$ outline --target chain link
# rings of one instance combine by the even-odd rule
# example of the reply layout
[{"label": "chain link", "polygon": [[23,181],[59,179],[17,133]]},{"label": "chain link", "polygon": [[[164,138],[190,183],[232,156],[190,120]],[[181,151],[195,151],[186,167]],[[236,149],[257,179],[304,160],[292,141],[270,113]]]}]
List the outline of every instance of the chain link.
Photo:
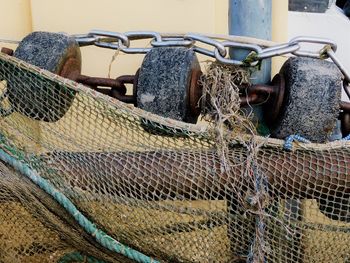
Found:
[{"label": "chain link", "polygon": [[346,82],[349,83],[350,81],[350,74],[345,67],[336,56],[335,53],[335,51],[331,48],[326,48],[326,52],[328,56],[337,66],[344,76]]},{"label": "chain link", "polygon": [[122,45],[126,47],[130,47],[130,41],[128,37],[124,34],[116,32],[97,30],[93,30],[88,34],[88,38],[94,37],[95,39],[96,40],[92,43],[97,46],[110,49],[118,49]]},{"label": "chain link", "polygon": [[[258,64],[259,60],[255,59],[254,58],[255,57],[250,55],[258,54],[262,53],[262,49],[261,47],[257,45],[240,43],[229,41],[225,41],[221,43],[224,47],[244,49],[244,50],[251,51],[248,56],[253,57],[252,61],[248,62],[251,66],[255,66]],[[226,58],[221,55],[218,49],[215,49],[214,52],[216,60],[221,63],[229,65],[239,65],[237,66],[247,65],[247,61],[248,57],[245,60],[241,61],[229,58]]]},{"label": "chain link", "polygon": [[160,42],[162,39],[160,34],[156,32],[152,31],[130,31],[125,33],[125,35],[129,40],[129,45],[127,46],[120,46],[120,50],[125,53],[128,54],[144,54],[148,53],[151,49],[150,47],[138,48],[131,48],[130,45],[130,41],[137,40],[141,40],[150,39],[150,41],[153,41]]},{"label": "chain link", "polygon": [[163,38],[159,41],[157,40],[153,40],[150,44],[154,47],[167,47],[171,46],[176,47],[187,47],[189,48],[193,46],[195,42],[195,40],[182,38],[181,37],[173,36],[169,36],[165,38]]},{"label": "chain link", "polygon": [[[224,57],[227,55],[227,51],[225,45],[219,41],[216,40],[203,35],[193,34],[186,34],[184,37],[184,39],[192,40],[201,42],[202,43],[212,46],[217,50],[220,55],[220,56]],[[213,54],[215,55],[215,50]]]},{"label": "chain link", "polygon": [[259,60],[266,59],[276,56],[280,56],[285,55],[298,51],[300,48],[300,47],[299,43],[291,44],[293,43],[284,43],[286,44],[282,44],[267,48],[263,49],[263,50],[257,57]]},{"label": "chain link", "polygon": [[333,41],[329,39],[310,37],[300,36],[302,37],[298,37],[294,38],[289,42],[291,45],[296,44],[306,43],[309,44],[320,44],[324,45],[322,49],[318,50],[320,51],[318,52],[303,50],[297,50],[291,53],[297,56],[307,57],[314,58],[324,58],[323,55],[325,55],[324,50],[325,46],[330,46],[333,51],[336,52],[337,48],[337,44]]},{"label": "chain link", "polygon": [[335,52],[331,47],[327,47],[326,46],[325,51],[327,55],[334,63],[339,69],[342,73],[344,77],[344,90],[347,95],[349,100],[350,100],[350,92],[349,88],[350,80],[350,74],[349,72],[337,57],[336,58]]}]

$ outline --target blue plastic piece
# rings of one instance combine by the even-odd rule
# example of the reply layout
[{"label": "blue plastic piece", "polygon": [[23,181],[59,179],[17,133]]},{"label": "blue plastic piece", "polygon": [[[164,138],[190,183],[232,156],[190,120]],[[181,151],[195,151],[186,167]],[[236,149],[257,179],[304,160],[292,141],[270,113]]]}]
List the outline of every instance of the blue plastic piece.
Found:
[{"label": "blue plastic piece", "polygon": [[311,141],[301,136],[296,134],[297,135],[292,135],[288,136],[285,140],[284,147],[285,150],[291,151],[293,147],[293,142],[298,141],[296,142],[307,143],[311,143]]},{"label": "blue plastic piece", "polygon": [[348,135],[341,140],[350,141],[350,134]]}]

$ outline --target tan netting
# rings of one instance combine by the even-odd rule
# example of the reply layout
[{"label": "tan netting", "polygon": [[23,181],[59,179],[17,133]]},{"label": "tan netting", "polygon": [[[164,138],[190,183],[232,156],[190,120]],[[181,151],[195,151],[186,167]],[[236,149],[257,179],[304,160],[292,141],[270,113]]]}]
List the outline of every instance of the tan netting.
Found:
[{"label": "tan netting", "polygon": [[[350,262],[350,217],[349,208],[350,180],[350,144],[344,141],[320,145],[297,145],[292,152],[283,150],[283,141],[251,136],[231,136],[227,148],[217,147],[219,143],[227,141],[226,135],[202,125],[192,125],[158,117],[94,92],[80,85],[1,54],[0,59],[0,91],[9,90],[21,85],[21,92],[15,92],[1,104],[3,115],[12,105],[14,112],[0,118],[1,149],[29,166],[73,202],[84,215],[98,227],[118,241],[163,262]],[[80,260],[69,255],[80,253],[82,262],[130,262],[127,258],[111,252],[97,243],[94,237],[86,233],[66,210],[28,178],[4,162],[0,162],[0,262],[75,262]],[[60,120],[51,123],[38,120],[45,114],[55,114],[48,108],[37,113],[38,103],[56,105],[66,103],[65,97],[74,96],[73,104]],[[50,96],[52,89],[61,89],[62,97]],[[25,105],[12,103],[26,97],[32,98]]]}]

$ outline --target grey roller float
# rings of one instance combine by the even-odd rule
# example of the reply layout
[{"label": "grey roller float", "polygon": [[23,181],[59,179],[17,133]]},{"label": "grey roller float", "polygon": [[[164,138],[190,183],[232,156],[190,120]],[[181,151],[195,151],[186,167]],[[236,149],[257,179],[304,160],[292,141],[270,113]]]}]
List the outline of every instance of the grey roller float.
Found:
[{"label": "grey roller float", "polygon": [[190,123],[196,123],[198,116],[193,116],[190,110],[189,103],[189,99],[190,93],[189,89],[193,70],[200,70],[199,62],[193,49],[178,47],[161,47],[157,48],[153,48],[145,57],[140,70],[137,89],[137,107],[149,112],[165,117]]},{"label": "grey roller float", "polygon": [[339,115],[342,84],[342,74],[334,64],[330,62],[322,60],[310,58],[293,57],[288,59],[281,69],[280,74],[285,78],[285,92],[283,105],[276,122],[270,125],[271,135],[277,138],[284,139],[290,135],[298,134],[314,142],[323,143],[329,141],[331,135]]},{"label": "grey roller float", "polygon": [[[11,75],[8,80],[8,98],[14,110],[34,119],[49,122],[55,122],[64,116],[73,102],[76,93],[52,81],[44,79],[28,72],[19,72],[19,74]],[[33,32],[24,38],[20,43],[14,53],[15,57],[40,68],[64,77],[68,77],[73,71],[80,73],[81,69],[81,56],[80,49],[75,39],[64,34],[44,32]]]}]

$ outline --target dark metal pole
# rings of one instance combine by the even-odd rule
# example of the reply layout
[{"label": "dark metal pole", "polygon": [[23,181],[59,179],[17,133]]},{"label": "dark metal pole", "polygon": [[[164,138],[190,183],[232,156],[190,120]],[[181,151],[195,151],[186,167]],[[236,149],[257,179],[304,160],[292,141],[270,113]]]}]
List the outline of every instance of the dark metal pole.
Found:
[{"label": "dark metal pole", "polygon": [[[270,40],[272,33],[272,0],[230,0],[229,4],[229,33],[232,35],[253,37],[256,38]],[[250,247],[254,239],[254,233],[255,221],[252,217],[250,222],[248,222],[240,227],[240,224],[230,223],[228,230],[228,234],[231,241],[231,252],[236,255],[248,255],[249,253]],[[263,60],[260,70],[255,71],[252,75],[251,82],[254,84],[266,84],[270,82],[271,78],[271,59]],[[264,123],[262,111],[259,107],[254,107],[253,111],[256,120],[259,124],[258,131],[262,134],[269,134],[268,129]],[[248,54],[247,50],[237,49],[230,49],[230,56],[235,59],[242,60],[246,58]],[[241,209],[236,202],[228,200],[228,208],[232,214],[238,213],[243,210]],[[232,238],[237,232],[241,234],[241,242],[238,242]],[[247,112],[251,112],[251,108],[246,108]],[[251,228],[249,231],[245,228]]]},{"label": "dark metal pole", "polygon": [[[272,0],[230,0],[229,11],[229,33],[232,35],[245,36],[269,40],[271,40],[272,30]],[[261,69],[254,74],[252,80],[254,84],[259,83],[268,83],[271,79],[271,60],[264,60]],[[247,50],[231,49],[231,56],[236,59],[244,59],[247,55]]]}]

